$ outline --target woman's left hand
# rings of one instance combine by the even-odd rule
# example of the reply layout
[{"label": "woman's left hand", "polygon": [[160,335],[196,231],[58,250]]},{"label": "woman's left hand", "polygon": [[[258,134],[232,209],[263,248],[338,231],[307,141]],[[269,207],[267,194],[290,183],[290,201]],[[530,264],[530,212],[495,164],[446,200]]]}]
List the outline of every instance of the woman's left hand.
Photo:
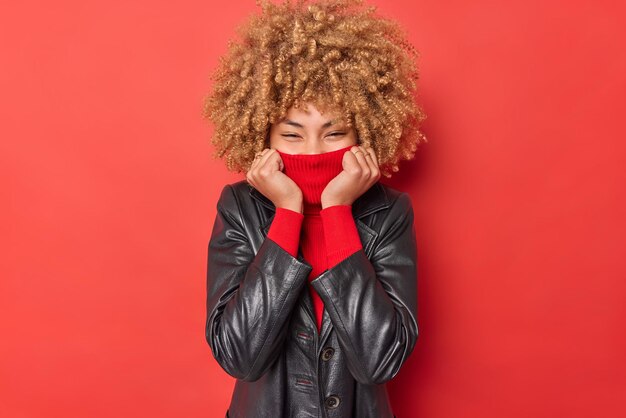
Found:
[{"label": "woman's left hand", "polygon": [[344,154],[342,162],[343,170],[341,173],[331,180],[323,191],[321,197],[322,208],[335,205],[350,205],[361,195],[380,179],[380,172],[376,156],[374,151],[371,147],[367,147],[355,145],[349,151]]}]

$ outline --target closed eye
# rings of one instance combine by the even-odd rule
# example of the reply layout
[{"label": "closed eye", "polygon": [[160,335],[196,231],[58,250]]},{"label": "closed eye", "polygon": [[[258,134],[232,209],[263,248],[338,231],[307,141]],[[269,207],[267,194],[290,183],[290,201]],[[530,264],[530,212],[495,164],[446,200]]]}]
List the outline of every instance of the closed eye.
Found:
[{"label": "closed eye", "polygon": [[[343,132],[334,132],[328,135],[331,136],[336,136],[345,135],[345,133]],[[283,134],[280,136],[287,137],[299,137],[298,135],[292,134]]]}]

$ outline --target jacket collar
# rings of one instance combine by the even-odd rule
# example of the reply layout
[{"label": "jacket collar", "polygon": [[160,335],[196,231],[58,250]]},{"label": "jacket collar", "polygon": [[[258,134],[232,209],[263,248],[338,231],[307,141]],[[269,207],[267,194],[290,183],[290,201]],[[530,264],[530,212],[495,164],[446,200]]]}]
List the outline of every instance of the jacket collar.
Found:
[{"label": "jacket collar", "polygon": [[[352,205],[352,212],[354,217],[359,219],[372,213],[390,206],[389,198],[384,188],[379,181],[377,182],[354,201]],[[274,213],[276,209],[273,202],[251,185],[248,183],[250,196],[256,200]]]}]

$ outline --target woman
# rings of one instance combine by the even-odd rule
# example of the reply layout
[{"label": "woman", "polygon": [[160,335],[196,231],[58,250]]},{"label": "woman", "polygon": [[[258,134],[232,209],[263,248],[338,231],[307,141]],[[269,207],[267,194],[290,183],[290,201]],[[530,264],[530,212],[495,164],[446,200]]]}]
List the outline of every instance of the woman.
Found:
[{"label": "woman", "polygon": [[242,43],[232,43],[216,74],[212,94],[206,98],[205,114],[215,125],[213,143],[230,170],[245,171],[247,179],[223,186],[208,248],[206,339],[218,364],[237,381],[226,416],[233,418],[270,417],[274,418],[325,417],[394,418],[385,383],[395,376],[413,350],[417,337],[417,254],[411,200],[408,194],[379,183],[379,177],[398,170],[399,159],[411,159],[418,144],[426,139],[417,127],[425,116],[411,95],[418,74],[412,61],[416,52],[406,41],[396,23],[374,15],[375,8],[360,9],[360,1],[334,1],[303,5],[262,3],[263,13],[240,28]]}]

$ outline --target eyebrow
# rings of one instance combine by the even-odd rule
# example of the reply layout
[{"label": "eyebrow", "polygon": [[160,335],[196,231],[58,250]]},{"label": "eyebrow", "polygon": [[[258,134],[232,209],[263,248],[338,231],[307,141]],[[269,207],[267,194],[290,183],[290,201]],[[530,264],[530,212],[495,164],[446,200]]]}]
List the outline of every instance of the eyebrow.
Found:
[{"label": "eyebrow", "polygon": [[[286,119],[280,123],[294,126],[300,128],[304,128],[304,126],[294,121],[287,119]],[[336,123],[336,120],[331,120],[322,125],[322,128],[326,128]]]}]

